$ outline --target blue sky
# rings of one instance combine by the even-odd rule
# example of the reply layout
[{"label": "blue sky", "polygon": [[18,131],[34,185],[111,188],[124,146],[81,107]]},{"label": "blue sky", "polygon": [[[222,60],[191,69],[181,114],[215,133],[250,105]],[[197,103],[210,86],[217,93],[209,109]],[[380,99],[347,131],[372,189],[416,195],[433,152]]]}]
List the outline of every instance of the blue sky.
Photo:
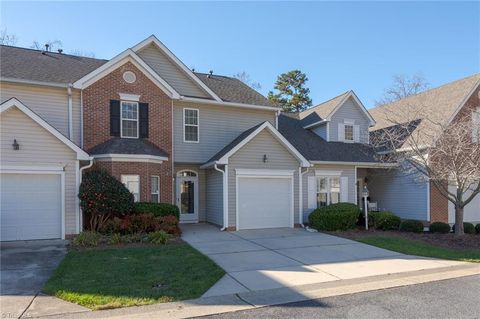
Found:
[{"label": "blue sky", "polygon": [[218,74],[231,75],[244,71],[263,86],[261,92],[267,94],[279,73],[298,68],[307,74],[313,102],[318,103],[350,89],[354,90],[368,108],[382,96],[383,89],[389,86],[392,75],[422,73],[433,87],[479,72],[480,68],[480,2],[219,2],[32,2],[1,2],[1,28],[18,37],[17,45],[29,47],[33,41],[62,40],[65,52],[77,49],[93,52],[97,58],[110,58],[152,34],[156,35],[188,66],[202,72],[212,69]]}]

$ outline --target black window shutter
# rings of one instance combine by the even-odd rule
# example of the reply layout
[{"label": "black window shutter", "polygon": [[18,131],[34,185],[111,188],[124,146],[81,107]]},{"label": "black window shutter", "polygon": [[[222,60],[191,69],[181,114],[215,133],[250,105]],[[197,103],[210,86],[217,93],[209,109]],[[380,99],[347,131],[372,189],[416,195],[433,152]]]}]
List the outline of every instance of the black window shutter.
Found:
[{"label": "black window shutter", "polygon": [[139,103],[139,137],[142,138],[148,138],[149,136],[149,128],[148,103]]},{"label": "black window shutter", "polygon": [[120,101],[116,100],[110,100],[110,135],[113,136],[120,136]]}]

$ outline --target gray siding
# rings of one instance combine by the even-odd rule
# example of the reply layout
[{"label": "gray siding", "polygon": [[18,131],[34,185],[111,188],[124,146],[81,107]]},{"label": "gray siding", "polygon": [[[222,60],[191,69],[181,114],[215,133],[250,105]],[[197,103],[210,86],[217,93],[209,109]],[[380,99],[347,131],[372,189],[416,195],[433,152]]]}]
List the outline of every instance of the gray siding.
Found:
[{"label": "gray siding", "polygon": [[[199,213],[199,222],[206,221],[206,179],[205,170],[200,169],[199,165],[191,164],[182,164],[174,163],[175,177],[178,172],[184,170],[192,170],[198,174],[198,193],[199,199],[198,197]],[[174,192],[176,193],[177,188],[176,185],[176,180],[174,186]],[[177,194],[175,194],[175,198],[177,198]]]},{"label": "gray siding", "polygon": [[348,202],[356,203],[356,196],[355,198],[356,191],[355,168],[354,166],[338,165],[316,165],[308,170],[309,171],[302,176],[302,186],[303,208],[303,219],[304,223],[308,223],[308,217],[313,210],[308,207],[308,176],[315,176],[315,170],[329,171],[341,171],[341,177],[348,177]]},{"label": "gray siding", "polygon": [[154,45],[152,44],[138,52],[138,55],[154,70],[159,74],[159,76],[169,83],[179,94],[187,96],[202,97],[209,97],[199,85],[195,82],[169,58]]},{"label": "gray siding", "polygon": [[223,174],[213,169],[206,170],[206,221],[223,227]]},{"label": "gray siding", "polygon": [[338,129],[339,123],[343,123],[345,119],[354,120],[355,124],[360,126],[360,143],[368,143],[368,136],[369,120],[367,116],[360,110],[359,106],[355,105],[356,102],[350,97],[332,116],[329,126],[330,134],[330,141],[338,141]]},{"label": "gray siding", "polygon": [[[228,222],[229,226],[236,226],[236,174],[235,169],[243,168],[244,169],[272,169],[295,170],[294,175],[294,223],[298,223],[299,199],[298,169],[300,165],[297,159],[280,143],[275,139],[269,131],[263,130],[247,144],[236,153],[230,157],[228,168],[228,207],[229,211],[228,216]],[[265,153],[269,160],[264,164],[263,159]]]},{"label": "gray siding", "polygon": [[416,176],[411,172],[406,172],[399,170],[369,170],[368,182],[368,186],[370,193],[370,200],[378,203],[379,210],[386,210],[391,211],[403,219],[415,219],[424,221],[428,220],[428,182],[422,181],[420,176]]},{"label": "gray siding", "polygon": [[312,129],[313,132],[324,139],[327,140],[327,126],[328,125],[325,124],[321,125]]},{"label": "gray siding", "polygon": [[[60,165],[64,166],[65,174],[65,234],[74,234],[76,231],[76,208],[77,189],[76,184],[76,153],[18,109],[12,108],[1,114],[0,123],[0,162],[2,166],[12,165],[19,166],[53,166]],[[14,151],[11,145],[15,138],[20,145],[20,150]]]},{"label": "gray siding", "polygon": [[[184,102],[174,102],[173,126],[174,132],[174,157],[176,162],[191,163],[204,163],[233,140],[244,131],[264,121],[269,121],[275,125],[275,112],[267,110],[256,110],[224,106],[208,105],[201,105]],[[199,143],[187,143],[183,141],[183,108],[199,108]]]},{"label": "gray siding", "polygon": [[[68,97],[67,88],[59,88],[11,83],[1,82],[0,93],[0,104],[14,96],[20,101],[54,127],[61,133],[67,137],[69,136],[68,127]],[[80,146],[80,93],[77,89],[72,91],[72,103],[73,115],[72,119],[73,129],[73,142]]]}]

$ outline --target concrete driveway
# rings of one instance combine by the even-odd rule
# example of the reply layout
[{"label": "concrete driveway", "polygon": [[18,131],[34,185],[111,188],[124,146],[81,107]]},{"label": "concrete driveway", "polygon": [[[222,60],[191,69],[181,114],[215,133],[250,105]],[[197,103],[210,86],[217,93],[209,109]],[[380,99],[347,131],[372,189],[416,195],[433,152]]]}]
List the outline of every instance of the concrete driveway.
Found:
[{"label": "concrete driveway", "polygon": [[[79,307],[62,301],[53,297],[39,295],[44,285],[55,269],[64,257],[66,253],[65,242],[58,240],[44,240],[42,241],[6,242],[1,244],[0,257],[1,261],[0,276],[0,305],[2,318],[19,318],[20,316],[27,317],[32,315],[56,313],[56,309],[63,310]],[[68,308],[64,308],[67,303]]]},{"label": "concrete driveway", "polygon": [[203,296],[211,296],[296,286],[317,283],[419,270],[445,267],[462,263],[415,256],[410,256],[360,243],[342,238],[321,233],[313,233],[302,229],[280,228],[274,229],[246,230],[234,232],[222,232],[216,227],[206,224],[195,224],[191,225],[182,225],[183,239],[191,245],[209,257],[228,273]]}]

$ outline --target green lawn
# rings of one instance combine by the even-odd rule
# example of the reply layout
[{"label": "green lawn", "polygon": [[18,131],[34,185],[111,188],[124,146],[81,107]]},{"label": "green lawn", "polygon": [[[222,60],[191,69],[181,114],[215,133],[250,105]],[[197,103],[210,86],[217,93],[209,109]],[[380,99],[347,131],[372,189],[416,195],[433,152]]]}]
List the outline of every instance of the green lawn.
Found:
[{"label": "green lawn", "polygon": [[183,243],[163,246],[150,246],[130,248],[85,250],[79,251],[70,251],[44,287],[44,292],[62,299],[93,309],[103,309],[174,301],[199,297],[224,275],[224,271],[212,261],[188,245]]},{"label": "green lawn", "polygon": [[406,254],[413,255],[430,257],[463,261],[476,262],[480,262],[480,249],[458,250],[435,246],[413,240],[405,239],[397,237],[377,236],[370,236],[356,239],[357,241],[382,248]]}]

